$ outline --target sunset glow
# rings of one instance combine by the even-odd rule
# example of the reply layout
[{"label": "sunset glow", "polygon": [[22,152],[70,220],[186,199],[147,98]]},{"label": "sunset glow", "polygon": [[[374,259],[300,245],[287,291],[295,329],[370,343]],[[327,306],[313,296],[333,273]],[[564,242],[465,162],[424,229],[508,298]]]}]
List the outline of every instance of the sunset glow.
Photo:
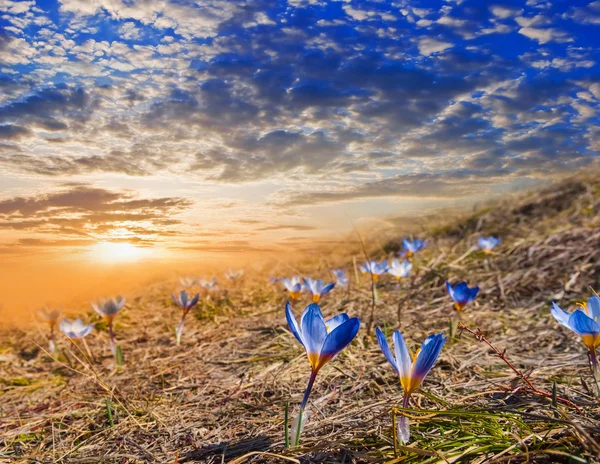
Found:
[{"label": "sunset glow", "polygon": [[100,242],[89,248],[88,259],[94,262],[106,263],[135,262],[152,255],[152,250],[144,249],[125,242]]}]

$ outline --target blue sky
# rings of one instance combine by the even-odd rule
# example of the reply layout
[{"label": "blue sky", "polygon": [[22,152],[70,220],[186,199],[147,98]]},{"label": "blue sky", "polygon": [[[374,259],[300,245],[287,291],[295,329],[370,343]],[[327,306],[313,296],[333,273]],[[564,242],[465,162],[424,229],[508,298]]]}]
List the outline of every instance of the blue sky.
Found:
[{"label": "blue sky", "polygon": [[0,0],[1,19],[0,44],[0,249],[6,253],[43,246],[85,245],[102,240],[125,240],[149,247],[161,245],[185,250],[214,249],[233,251],[268,243],[279,245],[348,228],[347,218],[421,214],[463,205],[578,170],[594,162],[600,147],[598,123],[599,79],[600,1],[331,1],[141,1],[99,0],[25,1]]}]

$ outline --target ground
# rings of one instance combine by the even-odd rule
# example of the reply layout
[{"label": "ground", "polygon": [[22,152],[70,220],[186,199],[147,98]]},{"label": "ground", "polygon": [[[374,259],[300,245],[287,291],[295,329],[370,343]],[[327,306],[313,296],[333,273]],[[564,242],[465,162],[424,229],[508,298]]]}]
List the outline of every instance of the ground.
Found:
[{"label": "ground", "polygon": [[[337,288],[322,300],[326,317],[343,311],[364,321],[355,341],[319,373],[309,404],[311,413],[298,448],[284,449],[284,406],[289,403],[290,417],[295,415],[309,377],[309,365],[302,348],[287,328],[284,315],[285,294],[280,286],[268,283],[268,275],[247,273],[244,279],[202,298],[202,304],[188,319],[181,346],[176,346],[173,332],[179,314],[169,297],[178,284],[166,281],[129,298],[127,306],[117,318],[116,334],[125,356],[125,366],[117,369],[109,352],[107,328],[101,321],[87,341],[94,358],[90,364],[84,347],[60,338],[61,356],[50,358],[43,327],[5,328],[0,337],[0,462],[128,463],[243,462],[361,463],[366,462],[594,462],[600,455],[600,402],[595,397],[585,349],[577,336],[559,325],[548,312],[552,300],[571,311],[598,287],[600,264],[600,184],[589,178],[570,179],[543,191],[508,200],[454,219],[438,220],[420,232],[429,242],[427,248],[415,256],[412,276],[399,285],[389,276],[380,281],[372,322],[390,334],[398,326],[414,348],[430,333],[448,332],[454,312],[443,283],[464,280],[482,287],[478,298],[461,314],[461,322],[473,332],[479,330],[536,389],[535,393],[479,336],[457,329],[408,409],[397,412],[411,417],[412,442],[393,450],[391,409],[401,406],[402,391],[398,379],[368,329],[372,308],[369,278],[354,274],[352,262],[364,260],[364,252],[353,237],[327,255],[307,257],[293,264],[302,274],[327,276],[331,265],[346,267],[352,280],[349,290]],[[398,239],[382,243],[364,234],[365,252],[372,258],[390,258],[398,249]],[[480,251],[469,251],[479,235],[500,235],[504,241],[495,253],[487,257]],[[293,308],[298,317],[307,302],[306,295]],[[280,264],[276,271],[281,276],[295,271]]]}]

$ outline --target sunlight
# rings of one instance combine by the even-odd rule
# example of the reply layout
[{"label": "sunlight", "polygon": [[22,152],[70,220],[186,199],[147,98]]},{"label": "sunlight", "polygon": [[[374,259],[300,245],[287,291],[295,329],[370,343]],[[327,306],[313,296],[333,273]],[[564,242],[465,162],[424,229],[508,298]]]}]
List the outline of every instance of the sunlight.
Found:
[{"label": "sunlight", "polygon": [[98,262],[110,263],[127,262],[134,262],[148,256],[151,252],[151,250],[138,247],[130,243],[124,242],[98,242],[90,248],[89,255],[89,259]]}]

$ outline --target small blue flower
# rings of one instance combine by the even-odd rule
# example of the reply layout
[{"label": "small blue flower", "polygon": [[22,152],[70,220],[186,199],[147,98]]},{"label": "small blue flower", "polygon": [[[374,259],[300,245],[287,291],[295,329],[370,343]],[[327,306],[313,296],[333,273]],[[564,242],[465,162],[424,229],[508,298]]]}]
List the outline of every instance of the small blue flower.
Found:
[{"label": "small blue flower", "polygon": [[177,295],[171,294],[173,301],[180,306],[183,311],[186,312],[193,308],[197,304],[199,300],[199,294],[197,294],[190,300],[187,290],[183,290]]},{"label": "small blue flower", "polygon": [[125,298],[121,296],[117,296],[116,298],[106,299],[95,302],[91,302],[91,305],[95,312],[104,318],[107,323],[109,332],[110,346],[112,352],[116,357],[117,347],[114,331],[114,319],[118,313],[124,306],[126,302]]},{"label": "small blue flower", "polygon": [[208,291],[217,287],[217,280],[214,276],[211,280],[209,280],[202,278],[198,280],[198,285]]},{"label": "small blue flower", "polygon": [[360,325],[360,321],[358,317],[350,318],[345,312],[325,321],[323,317],[319,305],[313,303],[307,306],[302,314],[300,326],[293,314],[289,301],[286,305],[286,318],[291,331],[297,339],[305,348],[312,369],[315,373],[348,345],[357,335]]},{"label": "small blue flower", "polygon": [[101,316],[111,325],[117,314],[124,306],[126,302],[125,298],[121,296],[117,296],[116,298],[104,299],[100,300],[97,302],[92,301],[90,303],[95,312]]},{"label": "small blue flower", "polygon": [[442,333],[435,335],[430,335],[426,338],[421,347],[416,353],[410,352],[400,331],[396,330],[393,335],[393,339],[395,352],[395,357],[392,353],[385,337],[381,330],[377,326],[376,331],[378,343],[383,353],[397,373],[404,391],[404,406],[408,405],[408,399],[412,393],[418,388],[434,365],[443,347],[446,340]]},{"label": "small blue flower", "polygon": [[348,286],[349,284],[349,279],[344,270],[340,269],[334,269],[332,272],[334,275],[336,279],[336,285],[344,288]]},{"label": "small blue flower", "polygon": [[501,242],[501,238],[493,237],[495,236],[491,236],[486,238],[481,236],[478,240],[478,244],[481,249],[487,254],[490,254],[495,247]]},{"label": "small blue flower", "polygon": [[179,324],[176,328],[176,341],[177,345],[180,345],[185,322],[185,318],[188,312],[199,302],[199,296],[198,292],[191,300],[186,290],[182,290],[177,296],[172,294],[173,301],[179,305],[183,311],[182,317]]},{"label": "small blue flower", "polygon": [[311,294],[313,303],[317,303],[320,301],[321,297],[330,292],[334,288],[335,284],[334,282],[325,285],[323,280],[320,279],[314,280],[310,277],[303,279],[304,290],[305,289]]},{"label": "small blue flower", "polygon": [[81,319],[76,319],[73,321],[63,318],[60,322],[59,327],[62,332],[68,337],[72,339],[77,339],[86,337],[94,328],[93,324],[88,325],[84,325]]},{"label": "small blue flower", "polygon": [[411,257],[412,256],[426,246],[427,242],[420,239],[416,239],[412,241],[405,237],[402,242],[402,246],[406,253],[407,257]]},{"label": "small blue flower", "polygon": [[61,309],[53,309],[46,307],[44,307],[37,311],[38,318],[45,322],[49,325],[51,329],[55,327],[59,321],[61,317],[62,311]]},{"label": "small blue flower", "polygon": [[356,336],[360,327],[360,318],[350,318],[347,314],[343,313],[325,321],[322,315],[320,307],[315,303],[308,305],[303,312],[299,325],[291,309],[291,305],[287,301],[286,306],[286,318],[290,329],[298,341],[302,344],[306,351],[308,359],[312,367],[310,377],[301,403],[298,417],[292,429],[292,444],[297,445],[302,427],[304,411],[318,372],[328,362],[352,342]]},{"label": "small blue flower", "polygon": [[236,271],[229,269],[229,270],[225,272],[225,274],[226,278],[233,281],[238,279],[243,276],[245,270],[241,269]]},{"label": "small blue flower", "polygon": [[388,269],[388,273],[396,277],[397,280],[400,280],[408,276],[412,268],[412,263],[407,260],[401,262],[397,259],[393,259],[391,262],[390,268]]},{"label": "small blue flower", "polygon": [[384,274],[388,272],[389,266],[387,261],[383,260],[378,263],[375,259],[370,261],[366,261],[365,264],[358,266],[362,274],[370,274],[373,281],[378,280],[379,276]]},{"label": "small blue flower", "polygon": [[288,291],[290,295],[290,300],[297,300],[302,290],[302,284],[299,276],[295,276],[291,278],[281,278],[280,280],[283,285]]},{"label": "small blue flower", "polygon": [[479,290],[478,286],[472,287],[474,288],[469,288],[466,282],[462,282],[457,284],[453,287],[450,282],[446,282],[446,287],[448,292],[454,303],[455,310],[460,313],[465,306],[469,303],[473,301],[477,295]]},{"label": "small blue flower", "polygon": [[179,278],[179,282],[182,287],[188,288],[194,286],[196,283],[196,278],[188,276],[183,276]]},{"label": "small blue flower", "polygon": [[588,349],[595,354],[595,351],[600,344],[600,299],[593,295],[587,302],[582,305],[584,310],[577,310],[572,313],[568,313],[560,308],[557,304],[553,302],[551,313],[559,323],[566,327],[580,336]]}]

